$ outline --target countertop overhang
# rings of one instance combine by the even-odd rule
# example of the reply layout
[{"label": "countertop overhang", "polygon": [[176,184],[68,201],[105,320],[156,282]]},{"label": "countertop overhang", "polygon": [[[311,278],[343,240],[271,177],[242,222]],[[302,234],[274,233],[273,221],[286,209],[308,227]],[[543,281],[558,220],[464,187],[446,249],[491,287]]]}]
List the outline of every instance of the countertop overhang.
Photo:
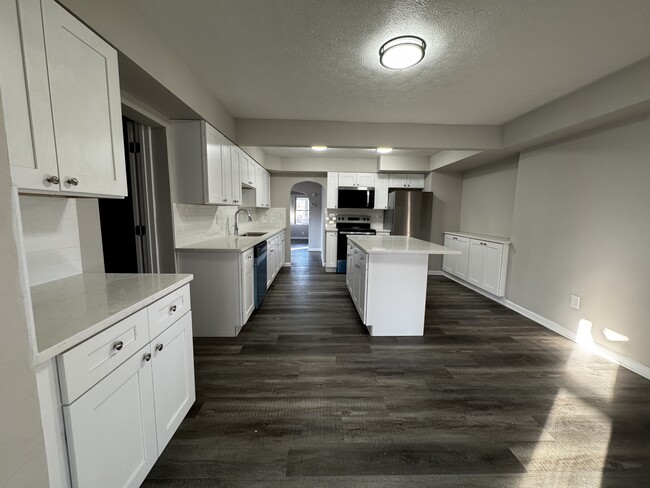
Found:
[{"label": "countertop overhang", "polygon": [[192,274],[120,274],[84,273],[31,287],[31,295],[37,344],[36,363],[40,364],[71,348],[193,280]]},{"label": "countertop overhang", "polygon": [[460,252],[444,246],[426,241],[407,236],[387,236],[383,235],[367,236],[356,236],[348,236],[348,240],[355,244],[365,252],[369,254],[420,254],[433,255],[460,254]]},{"label": "countertop overhang", "polygon": [[195,251],[218,252],[232,252],[241,253],[285,230],[285,227],[275,228],[252,229],[248,232],[266,232],[261,236],[253,236],[249,237],[243,236],[233,236],[235,235],[217,237],[177,247],[176,251]]}]

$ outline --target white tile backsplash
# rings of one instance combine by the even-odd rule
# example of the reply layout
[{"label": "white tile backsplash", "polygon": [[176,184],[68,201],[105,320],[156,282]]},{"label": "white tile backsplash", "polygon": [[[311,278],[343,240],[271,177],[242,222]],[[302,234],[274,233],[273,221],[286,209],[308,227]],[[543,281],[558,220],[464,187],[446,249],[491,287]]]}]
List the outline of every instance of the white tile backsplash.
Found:
[{"label": "white tile backsplash", "polygon": [[33,286],[78,274],[82,272],[82,264],[76,203],[76,199],[57,197],[48,197],[21,195],[19,198],[21,211],[23,231],[30,285]]},{"label": "white tile backsplash", "polygon": [[384,210],[364,209],[329,209],[327,212],[327,218],[326,225],[331,226],[336,226],[336,217],[339,215],[356,215],[369,216],[371,220],[371,228],[376,229],[383,229],[384,217]]},{"label": "white tile backsplash", "polygon": [[[175,242],[177,247],[186,245],[216,237],[234,233],[234,217],[240,207],[178,204],[174,203],[173,208]],[[240,232],[267,227],[286,227],[286,209],[282,208],[246,208],[250,213],[253,221],[249,222],[244,214],[239,216],[239,224]]]}]

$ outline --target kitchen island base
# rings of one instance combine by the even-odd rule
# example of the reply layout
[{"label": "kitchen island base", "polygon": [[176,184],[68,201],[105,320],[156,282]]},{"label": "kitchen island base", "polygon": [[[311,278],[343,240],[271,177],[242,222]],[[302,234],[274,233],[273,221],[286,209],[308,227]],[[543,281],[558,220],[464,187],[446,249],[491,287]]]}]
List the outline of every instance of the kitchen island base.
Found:
[{"label": "kitchen island base", "polygon": [[457,251],[435,244],[404,236],[357,236],[348,238],[346,282],[352,298],[362,321],[372,336],[422,336],[424,332],[428,270],[428,255],[433,254],[457,254]]}]

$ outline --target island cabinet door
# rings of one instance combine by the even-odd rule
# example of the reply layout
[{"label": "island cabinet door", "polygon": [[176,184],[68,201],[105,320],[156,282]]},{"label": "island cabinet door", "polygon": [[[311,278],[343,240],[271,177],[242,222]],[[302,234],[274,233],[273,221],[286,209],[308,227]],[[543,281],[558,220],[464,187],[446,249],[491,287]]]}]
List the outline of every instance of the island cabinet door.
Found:
[{"label": "island cabinet door", "polygon": [[140,486],[157,458],[157,446],[150,345],[147,345],[73,403],[63,407],[65,420],[72,481],[75,488],[135,488]]},{"label": "island cabinet door", "polygon": [[195,388],[192,345],[191,312],[189,312],[152,341],[152,363],[158,453],[161,453],[184,418],[195,400]]}]

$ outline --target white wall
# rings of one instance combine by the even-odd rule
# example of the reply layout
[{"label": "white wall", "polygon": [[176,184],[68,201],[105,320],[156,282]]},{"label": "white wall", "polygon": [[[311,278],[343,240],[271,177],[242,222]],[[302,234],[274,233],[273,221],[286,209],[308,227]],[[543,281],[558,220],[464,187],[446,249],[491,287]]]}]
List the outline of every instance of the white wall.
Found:
[{"label": "white wall", "polygon": [[[647,323],[650,312],[650,260],[647,255],[650,238],[650,221],[648,214],[650,207],[650,120],[644,120],[522,154],[519,162],[511,238],[513,242],[507,283],[506,298],[521,306],[574,331],[582,318],[592,322],[594,338],[597,342],[645,365],[650,365],[650,328]],[[628,336],[630,342],[608,342],[601,332],[606,327]],[[570,309],[570,296],[573,292],[582,297],[580,310]]]},{"label": "white wall", "polygon": [[20,204],[26,256],[28,266],[30,286],[52,281],[81,273],[83,269],[77,212],[76,200],[71,198],[20,195]]},{"label": "white wall", "polygon": [[11,186],[4,125],[0,106],[0,267],[2,274],[0,281],[0,300],[2,339],[0,343],[0,416],[0,486],[4,488],[22,488],[26,487],[43,488],[48,486],[47,470],[42,427],[30,341],[34,340],[29,333],[27,311],[28,289],[26,272],[18,247],[20,236],[20,224],[18,216],[18,201]]},{"label": "white wall", "polygon": [[518,162],[518,157],[464,173],[463,178],[460,226],[461,231],[504,237],[510,237],[514,204]]}]

